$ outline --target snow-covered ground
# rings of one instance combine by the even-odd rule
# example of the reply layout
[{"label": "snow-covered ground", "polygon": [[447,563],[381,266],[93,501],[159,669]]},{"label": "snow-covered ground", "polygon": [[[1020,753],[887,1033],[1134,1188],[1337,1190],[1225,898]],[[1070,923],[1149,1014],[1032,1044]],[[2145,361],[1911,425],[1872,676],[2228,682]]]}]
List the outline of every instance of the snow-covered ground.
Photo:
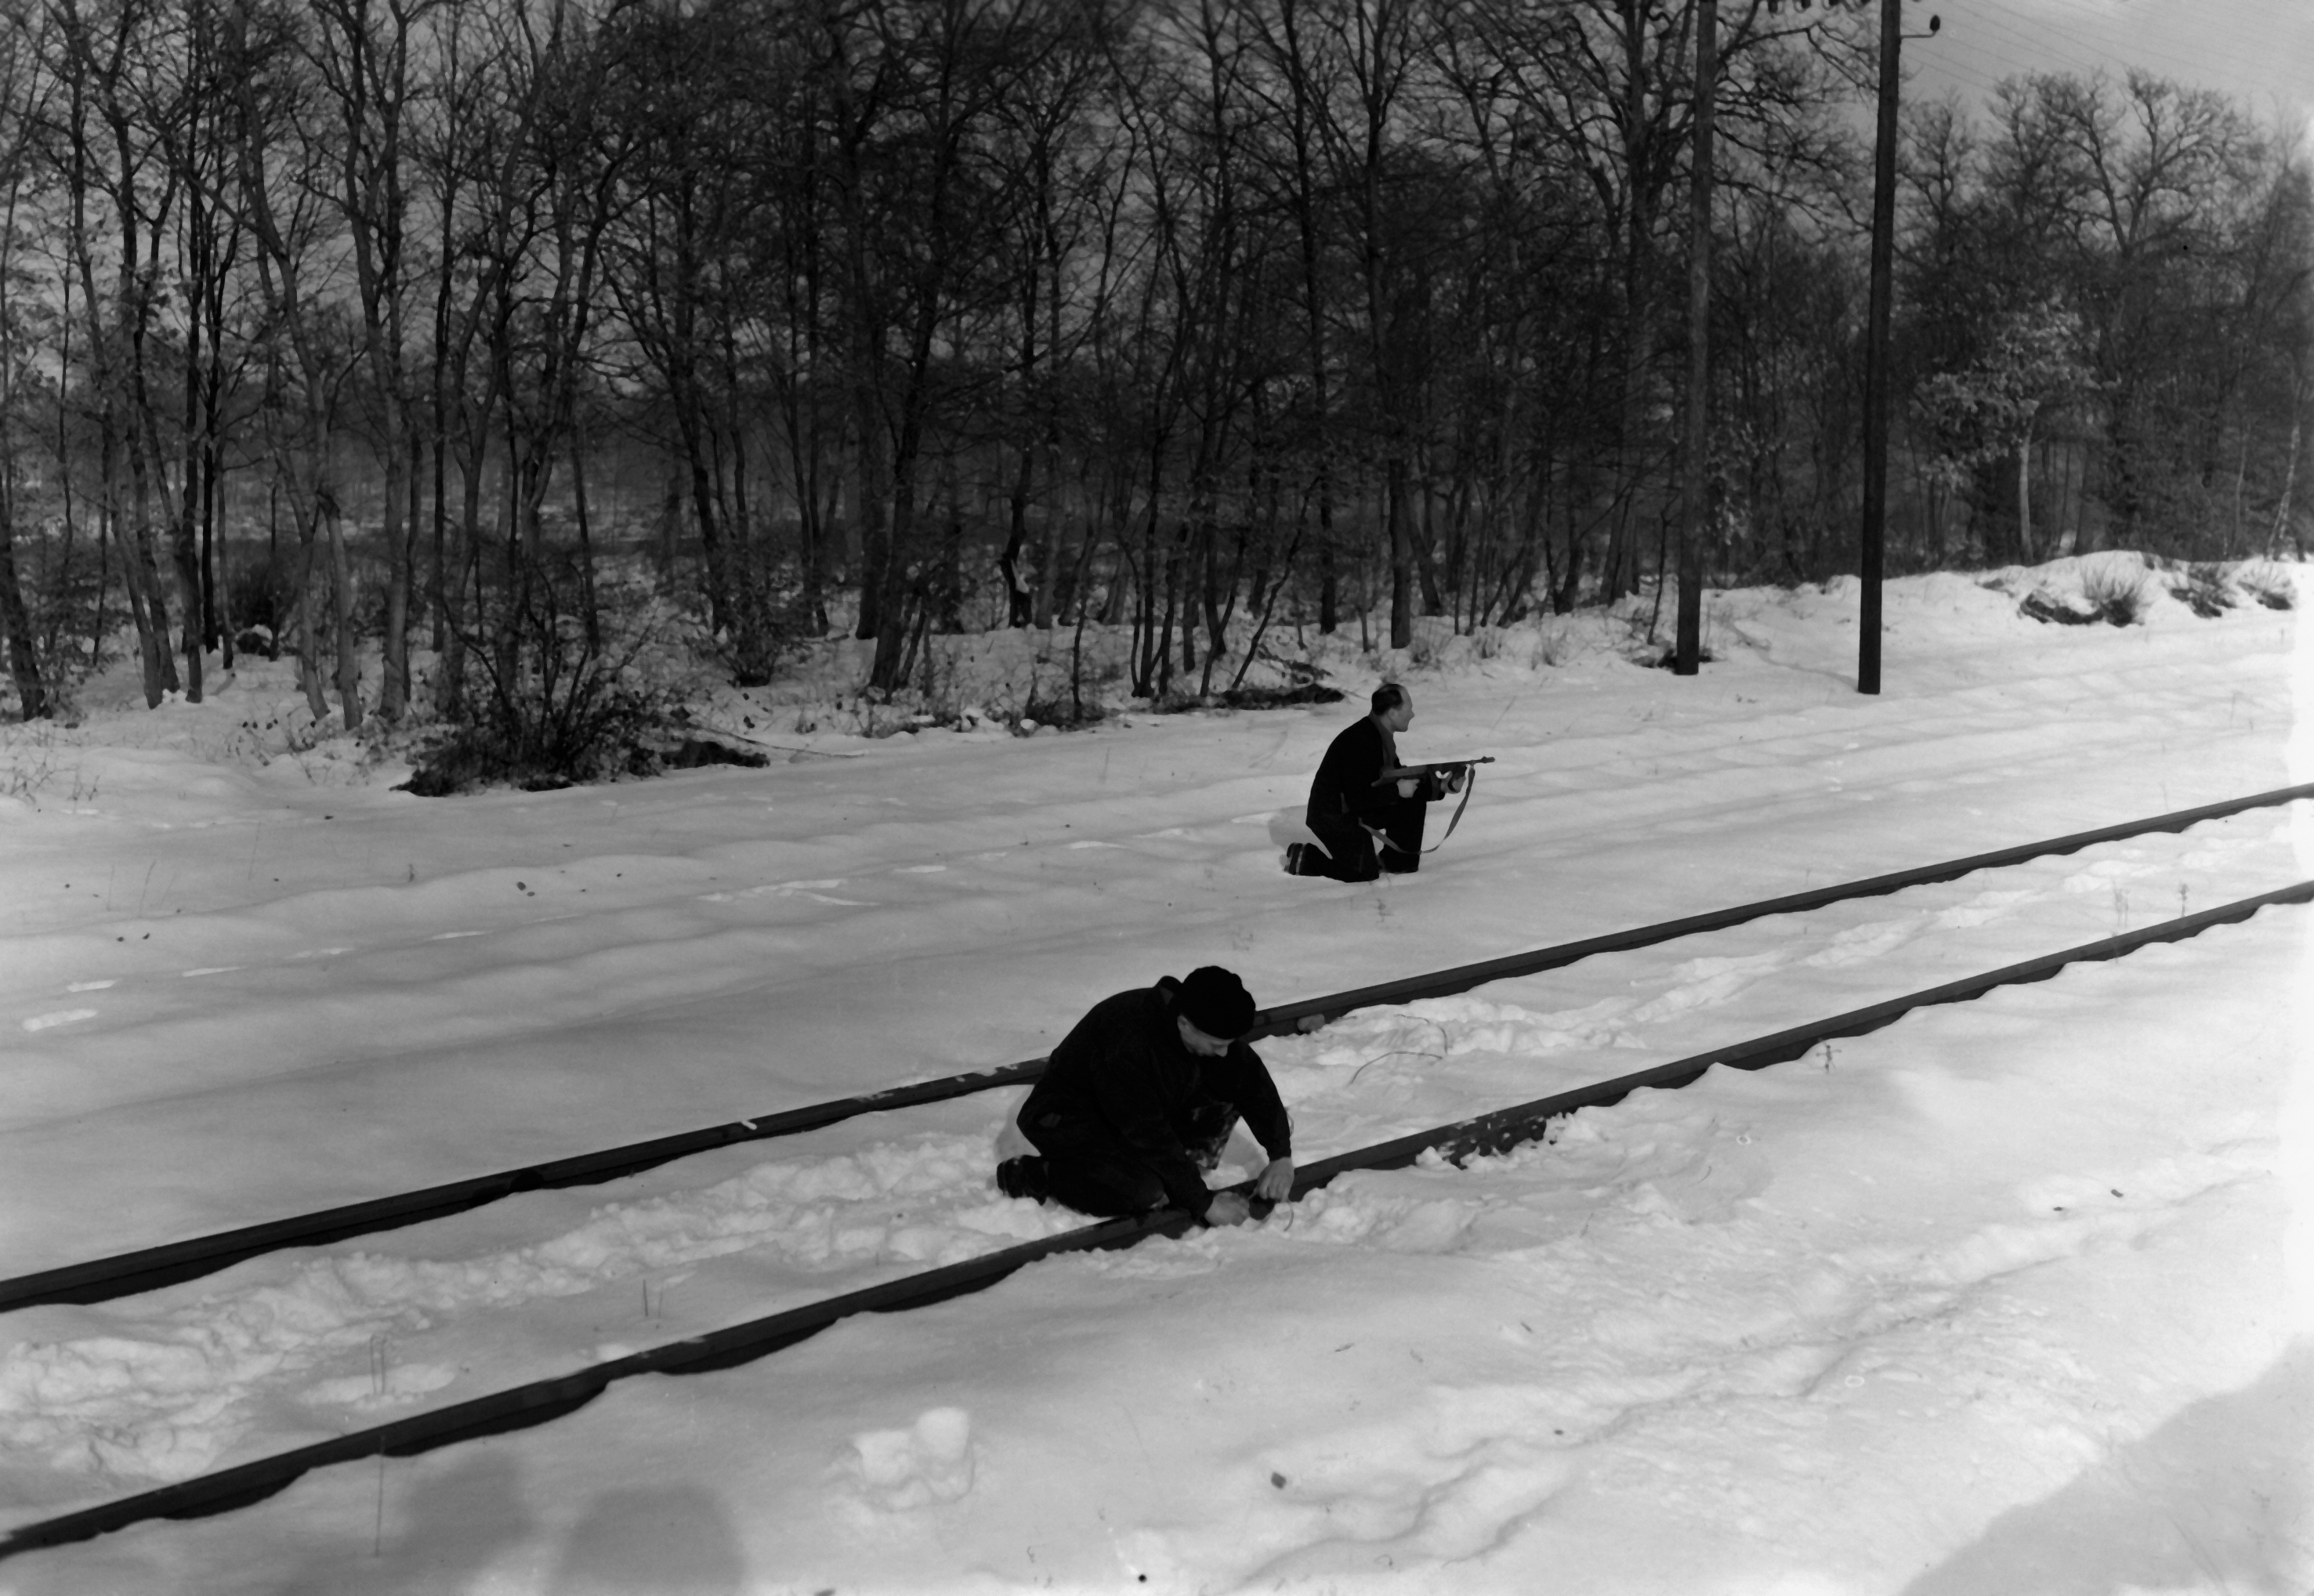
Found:
[{"label": "snow-covered ground", "polygon": [[[630,1380],[551,1425],[413,1457],[321,1469],[267,1503],[0,1562],[0,1592],[659,1592],[1348,1590],[1864,1592],[2276,1592],[2314,1587],[2314,911],[2296,907],[1906,1020],[1788,1064],[1585,1111],[1505,1158],[1345,1177],[1262,1225],[1047,1261],[935,1309],[859,1319],[735,1371]],[[1462,827],[1418,876],[1351,887],[1279,872],[1317,754],[1359,707],[1117,719],[1081,734],[935,731],[873,740],[778,727],[783,763],[553,793],[416,799],[348,744],[283,749],[280,667],[250,668],[210,701],[0,733],[0,1276],[1041,1053],[1099,996],[1217,961],[1270,1003],[2314,779],[2314,651],[2298,615],[2247,602],[2210,620],[2161,597],[2138,626],[2055,628],[2018,615],[2022,593],[2080,582],[2076,565],[1891,584],[1884,695],[1853,693],[1854,586],[1714,595],[1711,667],[1689,682],[1630,664],[1623,623],[1605,617],[1435,650],[1431,666],[1328,657],[1356,700],[1389,666],[1417,695],[1409,756],[1495,754]],[[0,1315],[0,1530],[1071,1226],[993,1187],[1011,1090],[736,1147],[598,1187],[526,1195],[447,1221],[274,1256],[141,1298]],[[2299,804],[1577,966],[1263,1044],[1305,1160],[2286,885],[2314,867],[2314,804]]]}]

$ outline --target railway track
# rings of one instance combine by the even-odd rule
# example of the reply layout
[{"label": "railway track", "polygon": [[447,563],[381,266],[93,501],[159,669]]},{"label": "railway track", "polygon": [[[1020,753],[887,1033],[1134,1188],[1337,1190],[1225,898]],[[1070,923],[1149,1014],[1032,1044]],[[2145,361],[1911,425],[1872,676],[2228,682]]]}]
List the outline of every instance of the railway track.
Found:
[{"label": "railway track", "polygon": [[[584,1404],[615,1380],[647,1372],[699,1372],[746,1362],[799,1342],[853,1314],[916,1308],[988,1287],[1031,1261],[1060,1253],[1129,1246],[1153,1234],[1178,1234],[1193,1221],[1176,1212],[1081,1227],[619,1357],[20,1527],[0,1539],[0,1557],[94,1536],[147,1519],[220,1512],[274,1493],[314,1468],[383,1454],[405,1456],[468,1438],[540,1424]],[[1645,1088],[1683,1085],[1715,1065],[1752,1069],[1798,1057],[1824,1041],[1866,1034],[1923,1006],[1966,1001],[1999,988],[2046,978],[2072,964],[2118,957],[2155,942],[2177,941],[2274,905],[2314,902],[2314,880],[2303,882],[1542,1098],[1394,1137],[1314,1161],[1296,1174],[1297,1198],[1354,1169],[1401,1168],[1431,1151],[1453,1159],[1503,1151],[1540,1136],[1551,1118]],[[2085,833],[1316,998],[1266,1012],[1261,1029],[1270,1036],[1302,1029],[1358,1008],[1464,992],[1485,983],[1556,968],[1600,953],[1647,947],[1774,913],[1796,913],[2151,832],[2181,830],[2198,822],[2314,796],[2310,785]],[[1041,1060],[737,1123],[744,1133],[718,1135],[728,1126],[507,1174],[499,1194],[605,1179],[711,1147],[815,1128],[861,1115],[1033,1080]],[[204,1268],[189,1257],[162,1262],[181,1280],[262,1251],[318,1240],[314,1221],[347,1224],[349,1209],[202,1239],[212,1247]],[[470,1190],[454,1205],[391,1219],[374,1212],[345,1236],[492,1201]],[[252,1246],[260,1231],[272,1239],[300,1224],[305,1232]],[[119,1265],[149,1258],[149,1251],[97,1262]],[[99,1295],[33,1297],[31,1301],[96,1301]],[[116,1267],[114,1283],[136,1279],[134,1267]],[[669,1145],[711,1136],[700,1148]],[[71,1288],[90,1291],[95,1274]]]},{"label": "railway track", "polygon": [[[1038,1058],[703,1127],[700,1129],[0,1279],[0,1312],[46,1303],[89,1304],[160,1289],[284,1248],[317,1246],[464,1212],[522,1193],[598,1184],[740,1142],[795,1135],[857,1117],[1031,1083],[1041,1075],[1046,1060]],[[2052,838],[1307,999],[1262,1011],[1253,1035],[1259,1038],[1304,1030],[1358,1009],[1461,993],[1481,984],[1556,969],[1603,954],[1639,949],[1774,915],[1802,913],[2147,834],[2181,832],[2204,822],[2314,798],[2313,782]]]}]

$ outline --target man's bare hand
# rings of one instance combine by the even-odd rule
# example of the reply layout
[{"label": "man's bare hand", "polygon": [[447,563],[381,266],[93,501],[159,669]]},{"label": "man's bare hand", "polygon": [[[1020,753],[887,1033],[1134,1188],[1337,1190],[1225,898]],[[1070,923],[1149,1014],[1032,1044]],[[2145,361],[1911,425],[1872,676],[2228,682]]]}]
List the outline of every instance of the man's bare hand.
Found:
[{"label": "man's bare hand", "polygon": [[1418,779],[1410,777],[1399,780],[1396,785],[1398,794],[1400,798],[1411,798],[1415,796],[1419,784]]},{"label": "man's bare hand", "polygon": [[1257,1178],[1253,1193],[1257,1199],[1273,1203],[1288,1200],[1291,1195],[1295,1167],[1290,1157],[1282,1157],[1270,1161]]},{"label": "man's bare hand", "polygon": [[1235,1225],[1244,1222],[1250,1215],[1250,1203],[1245,1196],[1232,1192],[1221,1192],[1213,1196],[1205,1215],[1205,1222],[1208,1225]]}]

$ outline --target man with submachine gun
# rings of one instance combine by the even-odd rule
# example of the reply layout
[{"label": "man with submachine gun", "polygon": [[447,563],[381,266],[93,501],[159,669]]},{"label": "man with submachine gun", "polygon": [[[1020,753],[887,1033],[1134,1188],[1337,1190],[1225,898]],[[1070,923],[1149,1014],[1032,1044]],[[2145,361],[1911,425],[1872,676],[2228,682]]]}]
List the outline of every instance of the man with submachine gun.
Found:
[{"label": "man with submachine gun", "polygon": [[1493,762],[1491,756],[1409,765],[1399,761],[1394,737],[1410,725],[1415,710],[1409,692],[1400,684],[1385,683],[1373,693],[1371,712],[1338,735],[1330,745],[1312,780],[1304,822],[1319,842],[1289,845],[1285,862],[1288,873],[1355,882],[1374,880],[1381,873],[1408,874],[1418,869],[1428,804],[1459,790],[1464,796],[1446,831],[1450,836],[1468,802],[1476,764]]}]

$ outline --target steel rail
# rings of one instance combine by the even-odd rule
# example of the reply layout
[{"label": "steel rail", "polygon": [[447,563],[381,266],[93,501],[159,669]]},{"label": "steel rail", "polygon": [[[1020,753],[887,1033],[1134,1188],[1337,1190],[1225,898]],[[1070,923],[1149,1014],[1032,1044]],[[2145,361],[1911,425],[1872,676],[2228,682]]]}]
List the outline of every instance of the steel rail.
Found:
[{"label": "steel rail", "polygon": [[[597,1184],[737,1142],[800,1133],[864,1115],[946,1100],[1039,1079],[1047,1061],[1038,1058],[786,1110],[75,1263],[0,1279],[0,1312],[45,1303],[94,1303],[199,1277],[251,1257],[291,1247],[318,1245],[455,1214],[526,1191]],[[2314,797],[2312,782],[1760,901],[1303,1000],[1263,1010],[1251,1035],[1256,1038],[1303,1030],[1360,1008],[1459,993],[1486,983],[1544,972],[1607,952],[1630,951],[1781,913],[1799,913],[2153,833],[2182,831],[2204,821]]]},{"label": "steel rail", "polygon": [[[27,1525],[0,1537],[0,1560],[33,1549],[83,1540],[147,1520],[223,1512],[272,1495],[314,1468],[378,1455],[407,1456],[462,1441],[535,1426],[581,1406],[615,1381],[639,1374],[704,1372],[755,1361],[861,1313],[909,1310],[989,1288],[1029,1263],[1057,1254],[1124,1248],[1156,1234],[1179,1235],[1196,1222],[1181,1210],[1161,1210],[1149,1215],[1105,1221],[605,1362]],[[1550,1121],[1586,1107],[1612,1104],[1637,1089],[1683,1087],[1716,1065],[1750,1070],[1797,1059],[1824,1041],[1870,1033],[1922,1007],[1970,1001],[2000,988],[2045,980],[2073,964],[2114,959],[2151,944],[2186,939],[2216,925],[2246,920],[2265,907],[2314,902],[2314,879],[2283,888],[1604,1080],[1322,1159],[1297,1170],[1293,1195],[1298,1198],[1351,1170],[1402,1168],[1433,1150],[1454,1160],[1502,1151],[1543,1136]]]}]

